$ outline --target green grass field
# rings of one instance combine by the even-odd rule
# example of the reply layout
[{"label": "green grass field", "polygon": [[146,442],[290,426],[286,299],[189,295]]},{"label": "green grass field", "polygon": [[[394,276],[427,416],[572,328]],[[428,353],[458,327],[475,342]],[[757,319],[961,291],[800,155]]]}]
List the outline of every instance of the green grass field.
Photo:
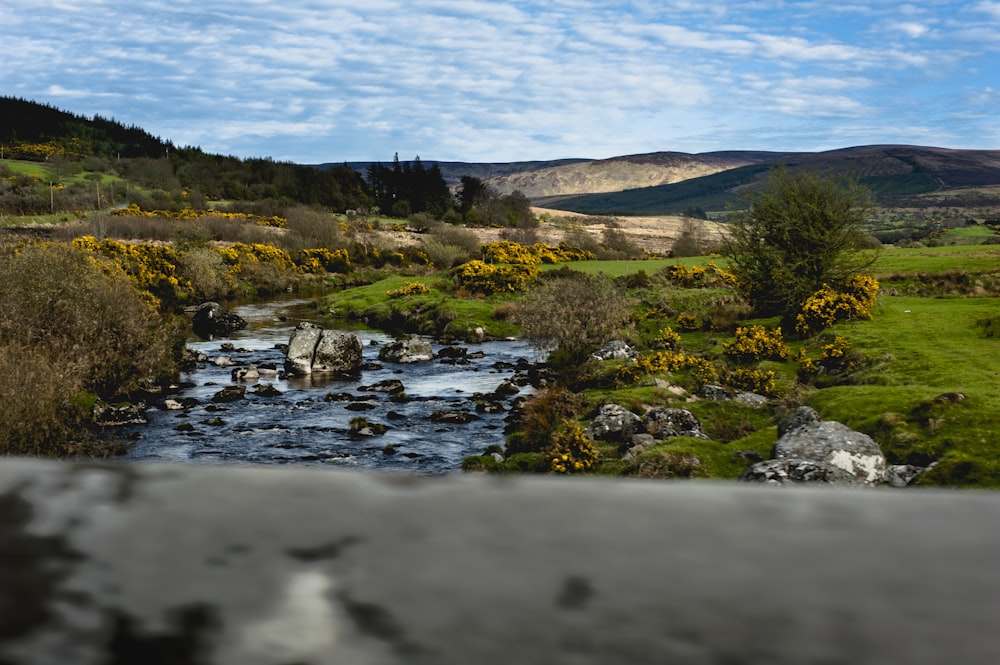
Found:
[{"label": "green grass field", "polygon": [[964,270],[974,272],[994,271],[1000,268],[1000,246],[992,245],[987,246],[975,245],[956,245],[950,246],[905,249],[901,248],[893,248],[881,250],[872,271],[876,278],[899,273],[943,273],[955,270]]}]

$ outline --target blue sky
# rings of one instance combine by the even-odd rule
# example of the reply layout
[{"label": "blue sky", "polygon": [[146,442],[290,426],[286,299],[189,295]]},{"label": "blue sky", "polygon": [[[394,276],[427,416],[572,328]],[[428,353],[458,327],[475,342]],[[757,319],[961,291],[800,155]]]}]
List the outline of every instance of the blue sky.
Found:
[{"label": "blue sky", "polygon": [[491,2],[476,0],[3,0],[0,11],[0,94],[24,97],[88,116],[97,114],[141,127],[179,145],[197,145],[210,152],[311,163],[420,157],[426,161],[502,161],[612,156],[669,150],[692,152],[739,149],[812,151],[879,143],[903,143],[958,148],[1000,149],[1000,2],[989,0],[865,1],[680,0]]}]

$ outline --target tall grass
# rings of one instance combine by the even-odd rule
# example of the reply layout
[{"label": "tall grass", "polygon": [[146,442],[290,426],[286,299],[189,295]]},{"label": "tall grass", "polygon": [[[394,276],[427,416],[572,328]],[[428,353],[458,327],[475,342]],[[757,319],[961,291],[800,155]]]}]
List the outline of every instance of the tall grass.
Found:
[{"label": "tall grass", "polygon": [[0,452],[10,454],[63,455],[82,452],[80,427],[95,399],[134,389],[147,380],[155,380],[174,374],[174,350],[171,332],[147,300],[122,273],[64,244],[48,243],[20,247],[0,246],[0,413]]}]

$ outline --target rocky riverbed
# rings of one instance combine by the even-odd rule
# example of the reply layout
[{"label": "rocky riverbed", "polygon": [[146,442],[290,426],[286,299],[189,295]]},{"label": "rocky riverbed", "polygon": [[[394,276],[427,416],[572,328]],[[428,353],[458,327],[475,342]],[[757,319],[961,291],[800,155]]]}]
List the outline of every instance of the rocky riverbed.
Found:
[{"label": "rocky riverbed", "polygon": [[528,344],[518,341],[494,341],[468,345],[432,345],[434,358],[420,362],[400,363],[379,359],[380,352],[396,340],[373,330],[351,330],[362,342],[363,360],[361,372],[348,376],[315,375],[295,377],[284,374],[285,346],[297,324],[306,321],[330,328],[332,324],[320,320],[305,300],[280,300],[234,307],[232,311],[247,321],[247,326],[223,340],[191,340],[187,347],[200,358],[195,370],[183,376],[185,385],[150,404],[146,414],[149,424],[126,427],[120,432],[133,441],[123,460],[151,460],[204,464],[275,464],[324,465],[435,474],[457,471],[463,458],[492,444],[503,445],[503,425],[513,400],[532,391],[526,377],[534,357]]}]

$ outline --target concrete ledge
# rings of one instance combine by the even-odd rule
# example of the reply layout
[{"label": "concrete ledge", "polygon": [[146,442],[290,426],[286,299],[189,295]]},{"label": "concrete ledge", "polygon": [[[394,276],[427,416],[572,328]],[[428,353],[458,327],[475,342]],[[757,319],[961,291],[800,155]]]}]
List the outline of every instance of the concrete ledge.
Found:
[{"label": "concrete ledge", "polygon": [[792,489],[734,485],[576,479],[459,477],[415,479],[323,470],[77,464],[0,459],[0,663],[156,663],[303,665],[390,663],[516,663],[879,664],[1000,663],[1000,528],[1000,493]]}]

